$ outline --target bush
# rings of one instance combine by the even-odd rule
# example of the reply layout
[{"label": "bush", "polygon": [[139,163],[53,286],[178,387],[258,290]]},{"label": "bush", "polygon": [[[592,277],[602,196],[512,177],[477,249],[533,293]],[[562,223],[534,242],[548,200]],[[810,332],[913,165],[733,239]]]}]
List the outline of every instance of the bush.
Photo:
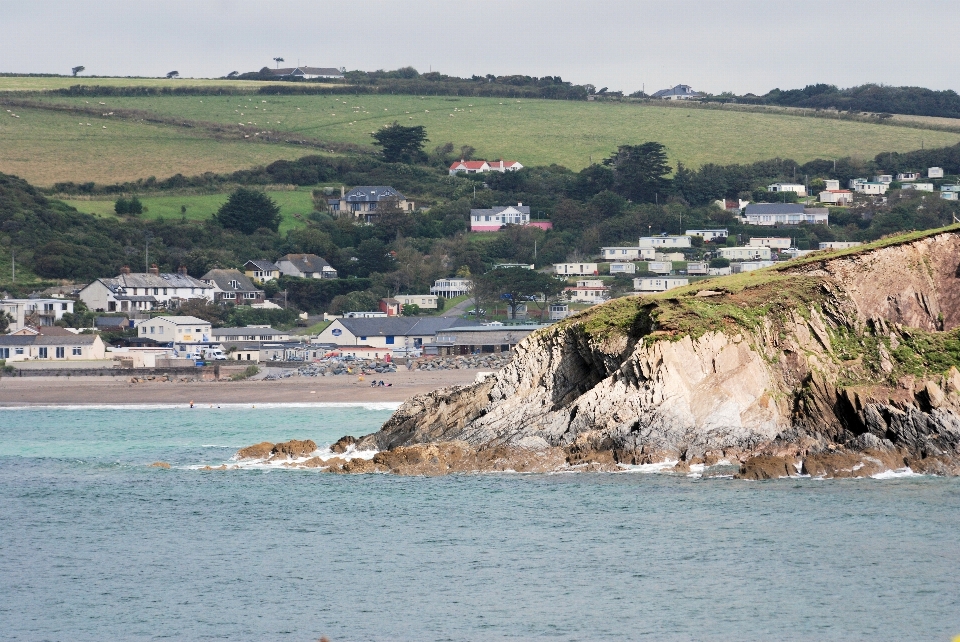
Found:
[{"label": "bush", "polygon": [[257,365],[249,365],[243,372],[231,375],[230,379],[233,381],[238,381],[246,379],[259,373],[261,371]]},{"label": "bush", "polygon": [[709,264],[711,268],[722,268],[729,267],[730,263],[729,259],[721,257],[717,257],[710,260],[710,264]]}]

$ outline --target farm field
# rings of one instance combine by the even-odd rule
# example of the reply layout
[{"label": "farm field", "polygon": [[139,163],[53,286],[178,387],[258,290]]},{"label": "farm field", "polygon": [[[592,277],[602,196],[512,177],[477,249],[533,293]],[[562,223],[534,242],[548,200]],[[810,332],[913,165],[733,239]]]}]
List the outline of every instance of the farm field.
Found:
[{"label": "farm field", "polygon": [[[145,196],[138,196],[146,210],[139,218],[151,220],[161,218],[167,219],[208,220],[227,201],[229,194],[163,196],[159,197]],[[280,206],[281,222],[279,230],[281,234],[300,225],[313,210],[312,189],[298,189],[296,190],[269,190],[265,192]],[[92,200],[64,200],[64,202],[82,212],[102,217],[117,217],[114,211],[115,197],[110,199]],[[186,212],[181,211],[182,206],[186,206]]]},{"label": "farm field", "polygon": [[211,88],[224,87],[246,89],[254,91],[261,86],[276,84],[276,81],[256,81],[191,78],[180,78],[172,79],[148,77],[93,77],[85,76],[73,77],[67,76],[45,77],[14,77],[0,76],[0,92],[15,91],[46,91],[69,88],[78,85],[88,86],[121,87],[198,87]]},{"label": "farm field", "polygon": [[282,159],[295,159],[307,153],[301,146],[280,144],[260,144],[240,139],[218,140],[201,130],[181,127],[69,114],[38,109],[3,108],[0,113],[0,172],[16,175],[40,187],[63,181],[111,183],[150,177],[165,178],[175,174],[194,175],[206,172],[229,172]]},{"label": "farm field", "polygon": [[[611,154],[619,144],[636,144],[651,140],[665,144],[671,161],[696,167],[706,163],[742,163],[777,157],[790,158],[802,162],[818,158],[853,156],[871,158],[881,151],[906,151],[926,147],[950,145],[960,142],[960,133],[777,113],[762,113],[664,107],[624,103],[382,95],[330,96],[172,96],[99,98],[110,109],[141,109],[172,117],[267,129],[325,141],[370,145],[370,132],[395,120],[405,125],[425,125],[430,142],[428,148],[450,141],[457,146],[468,144],[476,148],[478,157],[492,159],[503,157],[529,165],[559,164],[578,170]],[[52,97],[43,100],[84,106],[84,99]]]}]

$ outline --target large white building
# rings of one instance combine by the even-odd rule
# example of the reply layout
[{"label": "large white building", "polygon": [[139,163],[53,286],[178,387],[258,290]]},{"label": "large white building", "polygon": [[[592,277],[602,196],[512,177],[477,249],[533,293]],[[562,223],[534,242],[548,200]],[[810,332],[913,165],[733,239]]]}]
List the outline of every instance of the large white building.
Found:
[{"label": "large white building", "polygon": [[139,321],[136,325],[139,337],[152,339],[161,343],[171,342],[176,343],[204,343],[213,341],[211,323],[200,318],[189,316],[158,316],[152,318]]},{"label": "large white building", "polygon": [[472,290],[473,285],[472,280],[463,278],[451,278],[447,279],[438,279],[430,289],[430,294],[440,296],[447,298],[453,298],[469,294]]},{"label": "large white building", "polygon": [[22,329],[30,322],[40,326],[50,326],[62,319],[63,315],[74,311],[74,301],[70,299],[54,298],[47,299],[6,299],[0,300],[0,313],[7,313],[12,320],[8,328],[8,332],[16,332]]},{"label": "large white building", "polygon": [[181,268],[177,273],[160,273],[155,265],[146,273],[131,273],[128,267],[123,268],[117,278],[103,278],[95,280],[80,291],[79,297],[90,310],[101,312],[133,312],[178,307],[181,302],[192,299],[203,299],[212,302],[214,295],[214,287],[188,275],[185,268]]}]

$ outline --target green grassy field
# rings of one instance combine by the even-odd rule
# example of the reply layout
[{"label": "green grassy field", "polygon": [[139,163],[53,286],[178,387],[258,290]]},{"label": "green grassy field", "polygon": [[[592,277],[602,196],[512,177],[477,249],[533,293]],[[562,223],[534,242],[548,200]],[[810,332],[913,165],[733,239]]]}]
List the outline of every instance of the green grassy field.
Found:
[{"label": "green grassy field", "polygon": [[0,92],[9,91],[46,91],[69,88],[76,85],[91,86],[120,87],[134,86],[141,87],[200,87],[211,88],[222,87],[256,90],[261,86],[276,84],[276,81],[254,81],[189,78],[168,79],[164,78],[110,77],[99,78],[82,76],[76,77],[5,77],[0,77]]},{"label": "green grassy field", "polygon": [[[817,158],[852,156],[871,158],[881,151],[904,151],[926,147],[960,143],[959,133],[775,113],[758,113],[662,107],[627,103],[379,95],[375,96],[215,96],[193,97],[176,96],[100,98],[107,108],[143,109],[167,116],[232,125],[243,124],[328,141],[370,145],[370,132],[395,120],[405,125],[425,125],[432,146],[448,142],[475,146],[478,157],[513,159],[527,165],[561,164],[576,170],[611,154],[619,144],[633,144],[654,140],[666,145],[671,161],[688,164],[748,162],[786,156],[802,162]],[[45,99],[82,106],[85,99]]]},{"label": "green grassy field", "polygon": [[[210,218],[228,198],[230,194],[212,194],[208,195],[192,195],[155,197],[145,196],[139,197],[146,210],[140,217],[149,220],[161,218],[169,219],[205,220]],[[269,191],[265,192],[279,205],[282,218],[280,228],[281,233],[300,225],[313,210],[312,194],[310,189],[297,189],[299,190]],[[102,217],[116,217],[114,210],[115,198],[99,200],[65,200],[64,202],[83,212]],[[186,213],[181,212],[181,206],[186,206]]]}]

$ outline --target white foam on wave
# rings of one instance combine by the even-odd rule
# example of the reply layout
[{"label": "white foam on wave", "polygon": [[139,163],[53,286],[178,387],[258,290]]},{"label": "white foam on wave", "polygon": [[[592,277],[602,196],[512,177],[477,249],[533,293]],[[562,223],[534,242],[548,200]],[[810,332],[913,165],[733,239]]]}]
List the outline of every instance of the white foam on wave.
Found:
[{"label": "white foam on wave", "polygon": [[240,459],[235,455],[228,460],[218,463],[193,464],[180,467],[185,470],[202,470],[218,468],[225,465],[228,470],[323,470],[327,467],[308,467],[303,464],[314,457],[326,460],[336,457],[342,460],[362,459],[370,460],[380,451],[372,450],[356,450],[352,444],[342,453],[334,453],[328,445],[319,448],[305,456],[296,458],[281,458],[270,460],[265,458],[257,459]]},{"label": "white foam on wave", "polygon": [[633,465],[629,464],[617,464],[623,472],[638,473],[645,474],[667,472],[678,464],[679,460],[665,460],[667,461],[657,463]]},{"label": "white foam on wave", "polygon": [[871,476],[872,479],[877,479],[881,480],[888,479],[894,479],[910,477],[923,477],[923,474],[914,472],[911,468],[907,467],[897,469],[884,471]]},{"label": "white foam on wave", "polygon": [[225,409],[236,410],[284,409],[289,408],[358,408],[377,411],[384,410],[395,411],[403,402],[277,402],[255,403],[212,403],[207,402],[195,403],[193,408],[189,408],[189,402],[183,403],[125,404],[37,404],[10,406],[0,406],[0,412],[7,410],[157,410],[184,409],[196,411],[205,410],[221,410]]}]

